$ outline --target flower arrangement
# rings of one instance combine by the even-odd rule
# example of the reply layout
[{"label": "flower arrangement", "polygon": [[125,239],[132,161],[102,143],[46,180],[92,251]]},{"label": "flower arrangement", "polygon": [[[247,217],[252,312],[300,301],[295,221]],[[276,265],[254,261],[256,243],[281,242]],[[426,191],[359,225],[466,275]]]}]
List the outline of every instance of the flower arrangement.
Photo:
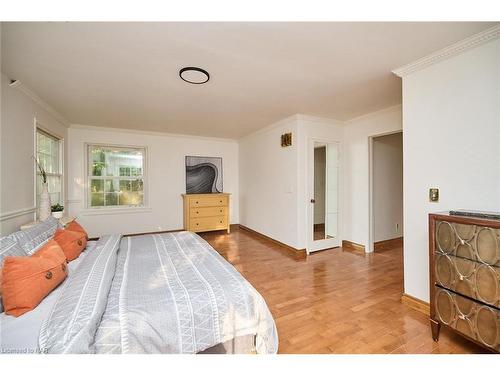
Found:
[{"label": "flower arrangement", "polygon": [[37,158],[34,156],[32,156],[42,176],[42,179],[44,184],[47,183],[47,177],[46,173],[44,169]]}]

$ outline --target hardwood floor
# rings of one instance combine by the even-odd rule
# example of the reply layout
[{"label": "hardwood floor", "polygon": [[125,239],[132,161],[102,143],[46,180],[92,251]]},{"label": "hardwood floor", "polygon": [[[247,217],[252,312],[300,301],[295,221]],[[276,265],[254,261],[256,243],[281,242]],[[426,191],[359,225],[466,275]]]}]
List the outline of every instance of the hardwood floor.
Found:
[{"label": "hardwood floor", "polygon": [[339,248],[318,252],[306,257],[301,253],[291,250],[242,229],[235,229],[229,234],[218,232],[205,233],[201,236],[206,240],[246,278],[264,297],[276,321],[280,343],[279,353],[483,353],[483,349],[443,328],[438,344],[432,340],[427,316],[409,308],[400,302],[403,289],[402,247],[368,255]]}]

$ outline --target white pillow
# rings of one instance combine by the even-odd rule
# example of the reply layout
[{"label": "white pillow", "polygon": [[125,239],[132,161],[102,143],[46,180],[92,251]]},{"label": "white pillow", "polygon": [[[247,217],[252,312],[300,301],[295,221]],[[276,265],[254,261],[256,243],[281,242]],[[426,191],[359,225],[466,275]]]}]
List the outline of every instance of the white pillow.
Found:
[{"label": "white pillow", "polygon": [[59,224],[58,220],[51,216],[46,220],[27,229],[15,232],[7,236],[17,242],[27,255],[31,255],[35,253],[42,245],[52,238]]}]

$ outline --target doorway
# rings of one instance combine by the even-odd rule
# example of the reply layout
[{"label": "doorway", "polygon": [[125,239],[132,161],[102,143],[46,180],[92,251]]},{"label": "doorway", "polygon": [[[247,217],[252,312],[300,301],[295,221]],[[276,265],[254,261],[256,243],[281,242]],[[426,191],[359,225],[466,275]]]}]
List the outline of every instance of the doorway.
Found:
[{"label": "doorway", "polygon": [[339,232],[340,228],[339,211],[339,144],[336,142],[328,142],[316,140],[310,140],[310,165],[309,170],[310,178],[309,189],[310,199],[309,222],[309,239],[307,249],[308,253],[314,251],[340,246],[340,237]]},{"label": "doorway", "polygon": [[397,248],[402,248],[403,244],[403,147],[402,132],[394,133],[371,137],[371,160],[370,197],[371,214],[370,227],[370,247],[372,251],[382,251]]}]

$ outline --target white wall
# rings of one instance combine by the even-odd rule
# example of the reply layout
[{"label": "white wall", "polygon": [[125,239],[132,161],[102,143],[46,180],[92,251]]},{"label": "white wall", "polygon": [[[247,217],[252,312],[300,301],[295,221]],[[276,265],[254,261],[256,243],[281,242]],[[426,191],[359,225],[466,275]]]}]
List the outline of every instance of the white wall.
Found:
[{"label": "white wall", "polygon": [[[70,203],[70,215],[76,215],[92,237],[108,233],[132,233],[183,229],[183,210],[181,193],[185,193],[185,155],[214,156],[223,158],[223,184],[224,192],[231,193],[231,223],[239,223],[238,143],[232,140],[151,133],[103,128],[72,126],[69,130],[69,163],[70,167],[68,196]],[[85,207],[86,182],[85,159],[85,143],[94,143],[118,145],[143,146],[147,147],[147,207],[143,209],[124,209],[92,210]]]},{"label": "white wall", "polygon": [[[297,176],[298,156],[298,145],[297,134],[298,126],[296,116],[291,116],[262,130],[240,139],[240,162],[239,166],[240,188],[240,224],[250,228],[293,247],[298,248],[299,244],[298,235],[299,230],[297,217],[298,203],[298,180]],[[288,132],[292,132],[292,146],[286,147],[281,147],[280,140],[281,135]]]},{"label": "white wall", "polygon": [[398,133],[389,135],[373,138],[373,204],[374,238],[375,242],[401,237],[403,233],[403,160],[402,133]]},{"label": "white wall", "polygon": [[[342,142],[342,123],[333,120],[301,115],[295,115],[275,123],[264,129],[245,137],[240,140],[240,223],[248,227],[297,249],[306,249],[308,228],[307,218],[311,195],[307,170],[308,149],[310,139],[316,139]],[[291,147],[282,148],[280,144],[280,135],[287,132],[293,132],[293,143]]]},{"label": "white wall", "polygon": [[[429,302],[428,257],[428,213],[459,208],[496,211],[500,211],[500,40],[496,40],[411,74],[403,78],[404,162],[404,271],[405,293]],[[440,188],[440,203],[428,202],[428,190],[431,186]]]},{"label": "white wall", "polygon": [[402,130],[401,106],[395,106],[354,119],[345,123],[344,132],[344,139],[342,159],[343,175],[343,239],[364,245],[366,250],[370,250],[369,243],[369,217],[370,213],[369,204],[369,151],[370,137],[396,132]]},{"label": "white wall", "polygon": [[0,168],[0,236],[19,230],[20,225],[33,221],[35,213],[35,166],[32,157],[35,153],[35,121],[47,131],[63,140],[67,138],[67,127],[44,108],[40,103],[35,101],[18,87],[9,87],[10,79],[2,73],[1,80],[1,109],[0,150],[1,157]]}]

